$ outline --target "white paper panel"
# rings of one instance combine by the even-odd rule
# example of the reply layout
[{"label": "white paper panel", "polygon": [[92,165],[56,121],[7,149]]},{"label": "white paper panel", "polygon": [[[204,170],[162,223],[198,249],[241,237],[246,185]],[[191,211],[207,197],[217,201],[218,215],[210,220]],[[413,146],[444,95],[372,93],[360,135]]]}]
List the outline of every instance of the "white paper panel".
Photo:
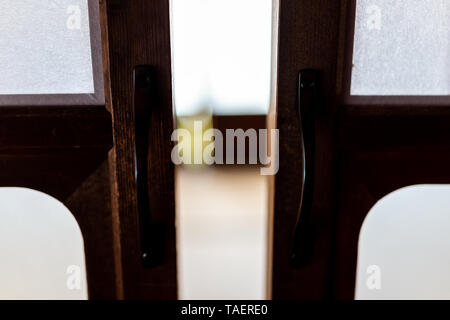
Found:
[{"label": "white paper panel", "polygon": [[0,94],[6,95],[25,94],[82,94],[94,92],[94,86],[89,27],[88,0],[0,0]]},{"label": "white paper panel", "polygon": [[19,300],[52,299],[85,300],[88,296],[83,238],[79,227],[73,215],[62,203],[46,194],[33,190],[21,188],[0,188],[0,300],[9,299]]},{"label": "white paper panel", "polygon": [[357,0],[355,35],[351,89],[351,95],[450,95],[450,1],[446,0]]},{"label": "white paper panel", "polygon": [[376,203],[367,216],[362,227],[359,240],[356,293],[356,299],[450,299],[450,185],[418,185],[400,189],[388,195]]}]

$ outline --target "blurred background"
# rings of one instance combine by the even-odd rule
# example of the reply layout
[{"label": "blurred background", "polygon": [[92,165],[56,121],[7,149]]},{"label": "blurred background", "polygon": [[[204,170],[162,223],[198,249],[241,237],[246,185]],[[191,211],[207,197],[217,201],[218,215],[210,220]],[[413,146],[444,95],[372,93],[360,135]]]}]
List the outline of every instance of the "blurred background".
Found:
[{"label": "blurred background", "polygon": [[[174,103],[178,127],[192,131],[194,120],[202,121],[204,130],[214,127],[225,133],[225,129],[265,128],[270,107],[272,48],[272,0],[171,0],[171,8]],[[260,175],[259,165],[241,165],[177,166],[176,173],[176,189],[179,299],[263,299],[267,297],[269,177]]]}]

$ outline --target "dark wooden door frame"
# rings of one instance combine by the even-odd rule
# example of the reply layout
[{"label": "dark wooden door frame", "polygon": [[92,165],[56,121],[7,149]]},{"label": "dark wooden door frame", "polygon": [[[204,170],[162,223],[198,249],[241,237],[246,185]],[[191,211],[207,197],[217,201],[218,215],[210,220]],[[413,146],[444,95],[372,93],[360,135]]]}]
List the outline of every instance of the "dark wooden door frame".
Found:
[{"label": "dark wooden door frame", "polygon": [[[89,299],[113,299],[117,297],[116,265],[114,261],[113,242],[113,221],[111,213],[110,170],[108,163],[108,153],[112,146],[112,126],[111,115],[103,102],[103,96],[101,64],[97,55],[100,49],[98,43],[100,35],[96,27],[92,27],[95,94],[89,95],[40,95],[2,96],[0,114],[0,185],[6,187],[21,187],[34,189],[48,194],[65,204],[72,213],[80,226],[84,241]],[[98,18],[98,7],[93,0],[89,6],[91,22],[99,22],[92,18]]]},{"label": "dark wooden door frame", "polygon": [[355,23],[356,1],[349,0],[346,5],[346,14],[348,18],[346,24],[344,50],[343,89],[339,98],[340,104],[336,120],[335,148],[336,152],[336,192],[337,197],[335,213],[336,218],[335,235],[333,242],[333,260],[331,276],[332,297],[339,299],[354,299],[359,234],[365,218],[374,204],[388,194],[405,186],[421,184],[435,184],[450,183],[450,169],[448,165],[450,158],[450,100],[448,96],[350,96],[350,87]]},{"label": "dark wooden door frame", "polygon": [[[104,45],[105,60],[109,67],[105,77],[110,91],[106,93],[106,103],[112,111],[114,148],[110,158],[113,175],[112,200],[114,223],[116,262],[118,274],[119,297],[127,299],[177,299],[177,280],[175,234],[174,167],[170,158],[172,145],[171,136],[174,125],[172,106],[169,0],[100,0],[103,23],[103,27],[108,39]],[[133,69],[139,65],[149,65],[154,68],[157,97],[151,107],[151,120],[149,126],[149,203],[152,220],[165,229],[164,250],[164,262],[155,268],[147,269],[142,266],[140,250],[139,223],[135,189],[133,156],[134,152],[133,85]]]},{"label": "dark wooden door frame", "polygon": [[[280,1],[278,108],[278,127],[280,131],[280,169],[276,179],[275,197],[273,298],[281,299],[354,299],[358,236],[365,217],[375,202],[387,194],[404,186],[425,183],[450,183],[450,170],[447,165],[450,158],[450,106],[448,97],[353,97],[349,96],[352,58],[355,0],[321,0],[312,2],[305,0]],[[322,72],[322,100],[317,121],[316,138],[315,179],[313,213],[313,225],[317,231],[312,259],[305,268],[292,269],[288,264],[289,252],[292,230],[296,220],[300,182],[299,134],[295,106],[297,71],[306,68],[315,68]]]},{"label": "dark wooden door frame", "polygon": [[[105,92],[105,105],[55,105],[56,101],[63,101],[62,97],[47,97],[51,103],[47,106],[44,99],[33,106],[34,98],[29,105],[21,104],[0,107],[0,182],[2,186],[28,187],[47,193],[65,203],[78,222],[84,238],[89,295],[89,299],[108,299],[137,298],[164,299],[177,297],[175,237],[174,174],[170,157],[173,122],[172,112],[169,0],[99,0]],[[134,180],[133,152],[134,140],[134,120],[132,116],[133,98],[133,70],[135,65],[153,65],[156,70],[156,80],[158,96],[152,108],[150,128],[149,161],[150,203],[152,218],[166,226],[165,261],[159,267],[152,269],[143,269],[140,259],[139,233]]]},{"label": "dark wooden door frame", "polygon": [[[333,206],[334,202],[333,175],[334,154],[333,149],[333,119],[337,108],[336,97],[339,43],[342,5],[341,1],[331,0],[285,0],[280,2],[279,13],[277,125],[279,131],[279,153],[280,157],[279,170],[275,180],[273,263],[272,296],[275,299],[324,299],[330,296],[331,241],[333,237]],[[302,269],[292,269],[289,264],[289,259],[292,242],[292,233],[297,219],[299,203],[301,168],[299,125],[296,107],[296,99],[298,76],[298,70],[312,68],[320,70],[322,79],[321,92],[321,102],[318,112],[316,126],[316,140],[315,179],[312,224],[319,235],[315,240],[312,262]]]}]

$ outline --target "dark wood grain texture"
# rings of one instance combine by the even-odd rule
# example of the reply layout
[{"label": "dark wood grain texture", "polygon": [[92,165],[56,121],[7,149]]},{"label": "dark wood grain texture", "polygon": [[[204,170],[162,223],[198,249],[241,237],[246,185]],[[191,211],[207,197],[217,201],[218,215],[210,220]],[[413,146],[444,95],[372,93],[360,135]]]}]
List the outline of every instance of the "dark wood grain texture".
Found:
[{"label": "dark wood grain texture", "polygon": [[12,107],[2,106],[0,110],[0,150],[9,153],[16,151],[34,150],[39,151],[80,149],[87,148],[109,150],[112,146],[111,114],[102,106],[14,106]]},{"label": "dark wood grain texture", "polygon": [[[114,220],[116,232],[120,232],[115,245],[120,254],[123,282],[123,298],[128,299],[165,299],[177,297],[177,289],[175,235],[174,174],[174,169],[170,158],[171,150],[171,135],[174,123],[172,111],[170,36],[169,19],[169,1],[165,0],[148,1],[144,0],[127,1],[123,0],[102,0],[100,4],[103,18],[107,17],[108,46],[104,46],[104,50],[108,50],[109,73],[111,92],[106,101],[113,113],[113,126],[114,148],[112,156],[113,170],[113,205],[116,211]],[[133,97],[133,68],[138,65],[151,65],[155,69],[157,97],[152,105],[149,128],[149,186],[150,211],[153,220],[165,229],[164,253],[165,258],[162,264],[156,268],[146,269],[142,267],[140,255],[139,226],[134,177],[133,153],[134,140]]]},{"label": "dark wood grain texture", "polygon": [[[280,168],[275,181],[274,243],[273,254],[273,299],[324,299],[331,295],[331,243],[333,236],[333,157],[333,122],[336,109],[336,77],[341,9],[341,1],[331,0],[309,1],[305,0],[280,1],[278,79],[278,113],[277,126],[280,131]],[[311,263],[302,269],[294,269],[289,266],[289,253],[292,241],[292,234],[298,213],[301,175],[301,161],[298,118],[296,108],[296,99],[298,71],[307,68],[317,69],[321,72],[322,86],[320,94],[321,100],[317,116],[316,129],[315,184],[314,188],[313,211],[310,223],[316,228],[317,234]]]},{"label": "dark wood grain texture", "polygon": [[87,275],[89,294],[89,299],[101,300],[108,299],[109,300],[118,298],[116,274],[117,273],[114,255],[113,240],[113,224],[111,202],[109,165],[108,161],[105,157],[103,163],[65,200],[65,204],[75,216],[82,231],[83,235],[86,260]]}]

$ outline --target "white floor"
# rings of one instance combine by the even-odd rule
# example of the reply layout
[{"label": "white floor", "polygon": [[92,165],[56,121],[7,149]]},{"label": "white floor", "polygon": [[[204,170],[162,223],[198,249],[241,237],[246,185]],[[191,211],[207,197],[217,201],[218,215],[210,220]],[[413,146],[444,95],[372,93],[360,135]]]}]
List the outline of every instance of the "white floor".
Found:
[{"label": "white floor", "polygon": [[220,169],[206,168],[201,170],[194,168],[178,168],[176,178],[178,255],[179,299],[264,299],[266,295],[266,276],[268,197],[268,177],[259,175],[259,169],[224,168]]}]

